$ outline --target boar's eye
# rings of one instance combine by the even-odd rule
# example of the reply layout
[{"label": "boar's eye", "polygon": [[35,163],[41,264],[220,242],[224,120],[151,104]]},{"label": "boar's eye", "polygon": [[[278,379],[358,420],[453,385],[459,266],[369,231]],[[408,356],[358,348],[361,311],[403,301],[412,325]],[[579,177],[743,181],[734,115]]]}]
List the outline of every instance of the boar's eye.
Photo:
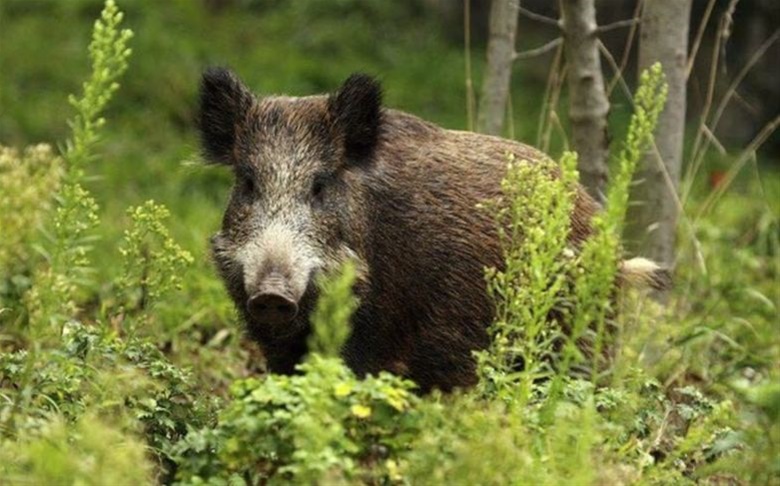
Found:
[{"label": "boar's eye", "polygon": [[240,178],[239,184],[241,185],[242,191],[246,194],[250,195],[254,193],[256,189],[256,185],[253,179],[249,177],[244,176]]},{"label": "boar's eye", "polygon": [[325,190],[327,181],[325,176],[319,176],[314,179],[312,186],[311,192],[314,204],[322,204],[324,197]]}]

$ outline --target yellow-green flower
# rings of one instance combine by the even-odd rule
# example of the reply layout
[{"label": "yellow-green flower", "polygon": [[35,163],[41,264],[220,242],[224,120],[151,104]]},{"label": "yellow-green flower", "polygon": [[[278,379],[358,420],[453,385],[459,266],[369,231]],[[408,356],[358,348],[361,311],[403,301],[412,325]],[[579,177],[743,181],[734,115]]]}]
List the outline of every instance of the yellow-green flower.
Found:
[{"label": "yellow-green flower", "polygon": [[391,481],[400,481],[404,478],[400,473],[399,466],[397,462],[391,459],[385,460],[385,464],[388,474]]},{"label": "yellow-green flower", "polygon": [[355,416],[359,418],[366,418],[371,415],[372,411],[370,407],[359,404],[356,404],[351,406],[351,413]]},{"label": "yellow-green flower", "polygon": [[352,390],[352,385],[348,383],[338,383],[334,388],[335,396],[340,398],[346,396],[350,394]]}]

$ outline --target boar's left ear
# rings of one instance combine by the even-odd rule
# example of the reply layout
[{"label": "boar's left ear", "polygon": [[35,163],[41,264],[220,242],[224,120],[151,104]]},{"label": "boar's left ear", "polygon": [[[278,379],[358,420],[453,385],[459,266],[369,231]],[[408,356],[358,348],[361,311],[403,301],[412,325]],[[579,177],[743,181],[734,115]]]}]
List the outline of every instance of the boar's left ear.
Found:
[{"label": "boar's left ear", "polygon": [[229,164],[234,162],[233,155],[236,142],[238,126],[245,118],[253,103],[253,95],[229,69],[211,67],[203,73],[200,86],[200,104],[198,118],[198,123],[201,136],[201,141],[206,157],[213,162]]},{"label": "boar's left ear", "polygon": [[331,95],[328,100],[328,110],[340,138],[343,142],[346,157],[352,161],[362,160],[371,156],[378,141],[381,119],[381,104],[382,92],[379,83],[370,76],[358,73],[350,76],[342,85],[337,92]]}]

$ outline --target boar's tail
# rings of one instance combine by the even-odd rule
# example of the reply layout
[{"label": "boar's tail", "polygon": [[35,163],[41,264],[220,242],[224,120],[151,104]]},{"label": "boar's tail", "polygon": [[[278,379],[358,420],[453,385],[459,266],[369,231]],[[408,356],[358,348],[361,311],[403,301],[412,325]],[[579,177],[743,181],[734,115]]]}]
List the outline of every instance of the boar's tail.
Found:
[{"label": "boar's tail", "polygon": [[618,276],[620,284],[628,287],[643,288],[651,288],[657,290],[669,290],[672,286],[672,277],[669,269],[661,267],[656,263],[645,258],[638,257],[621,261]]}]

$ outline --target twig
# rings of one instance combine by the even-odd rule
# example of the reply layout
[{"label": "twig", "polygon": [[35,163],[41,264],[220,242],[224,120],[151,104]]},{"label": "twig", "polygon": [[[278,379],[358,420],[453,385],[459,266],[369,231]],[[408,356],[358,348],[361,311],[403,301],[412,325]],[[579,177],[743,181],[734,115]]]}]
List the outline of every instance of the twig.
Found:
[{"label": "twig", "polygon": [[626,27],[632,27],[636,26],[639,22],[638,18],[625,19],[627,20],[618,21],[606,25],[598,26],[595,31],[596,34],[601,34],[613,30]]},{"label": "twig", "polygon": [[537,48],[531,49],[525,51],[519,52],[514,53],[513,60],[517,60],[526,59],[537,56],[542,55],[554,49],[562,44],[564,38],[559,37]]},{"label": "twig", "polygon": [[699,29],[691,51],[689,56],[688,63],[686,67],[686,80],[690,77],[698,50],[701,44],[705,30],[714,6],[717,0],[710,0],[706,8],[703,18],[699,25]]},{"label": "twig", "polygon": [[777,129],[780,124],[780,114],[764,126],[761,131],[757,134],[735,162],[726,175],[724,181],[715,188],[705,201],[701,209],[697,215],[696,220],[700,219],[717,201],[731,184],[744,165]]},{"label": "twig", "polygon": [[[748,73],[763,56],[768,50],[780,37],[780,29],[777,29],[753,54],[734,79],[729,86],[725,94],[718,105],[709,127],[705,124],[701,125],[700,130],[704,131],[706,129],[713,138],[709,140],[717,139],[714,134],[717,130],[719,123],[726,108],[732,97],[737,96],[737,89]],[[692,153],[693,162],[692,166],[694,171],[691,176],[690,184],[686,186],[688,190],[685,194],[686,198],[693,184],[692,180],[702,163],[709,145],[705,142],[697,151],[695,146],[695,149]]]},{"label": "twig", "polygon": [[571,150],[568,142],[569,138],[563,125],[556,111],[551,111],[551,124],[557,128],[562,140],[564,145],[563,150],[567,151]]},{"label": "twig", "polygon": [[472,132],[474,128],[474,121],[475,103],[473,87],[470,46],[470,0],[464,0],[464,43],[465,65],[466,104],[467,116],[467,129]]},{"label": "twig", "polygon": [[727,151],[711,130],[705,125],[702,129],[705,131],[705,135],[716,148],[721,155],[726,155]]},{"label": "twig", "polygon": [[536,141],[536,145],[544,150],[542,142],[545,131],[546,124],[548,123],[548,111],[550,104],[554,85],[556,85],[558,73],[561,67],[563,46],[559,44],[552,62],[550,68],[543,98],[542,110],[540,112]]},{"label": "twig", "polygon": [[622,75],[621,68],[618,66],[616,61],[603,42],[599,40],[598,46],[601,53],[614,72],[614,76],[611,84],[620,84],[623,91],[629,101],[633,105],[633,95],[627,83]]},{"label": "twig", "polygon": [[780,37],[780,29],[777,29],[754,53],[749,60],[734,79],[730,85],[726,93],[719,104],[711,124],[711,129],[715,131],[722,116],[732,96],[736,95],[736,90],[748,73],[753,67],[768,50]]},{"label": "twig", "polygon": [[563,45],[561,45],[556,53],[548,81],[548,91],[542,113],[542,124],[540,124],[539,139],[539,145],[544,152],[549,152],[550,140],[552,132],[552,126],[553,116],[559,101],[560,95],[562,91],[562,85],[567,73],[567,66],[563,61]]},{"label": "twig", "polygon": [[519,6],[519,12],[526,17],[533,20],[549,25],[559,28],[561,28],[561,24],[560,20],[536,13]]},{"label": "twig", "polygon": [[[622,74],[629,60],[631,50],[638,26],[640,25],[640,21],[631,26],[625,46],[621,57],[621,61],[618,68],[617,67],[615,76],[609,84],[607,88],[607,96],[609,97],[617,84],[622,78]],[[636,5],[632,17],[641,21],[641,11],[643,4],[643,0],[639,0]]]},{"label": "twig", "polygon": [[693,186],[693,182],[703,160],[700,150],[704,133],[703,128],[706,124],[713,102],[717,76],[717,68],[721,51],[720,44],[725,42],[728,37],[728,32],[729,18],[739,0],[730,0],[728,7],[721,18],[715,44],[713,47],[710,64],[710,70],[705,103],[702,112],[699,125],[693,145],[691,153],[693,162],[683,180],[682,200],[686,201],[690,193]]}]

